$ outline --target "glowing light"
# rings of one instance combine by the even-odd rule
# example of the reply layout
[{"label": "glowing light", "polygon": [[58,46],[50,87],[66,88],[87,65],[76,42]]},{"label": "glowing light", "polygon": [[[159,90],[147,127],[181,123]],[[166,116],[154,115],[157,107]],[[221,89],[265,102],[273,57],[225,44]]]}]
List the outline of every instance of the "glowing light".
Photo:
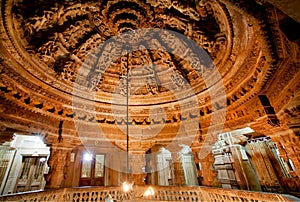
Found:
[{"label": "glowing light", "polygon": [[91,161],[93,158],[92,154],[86,153],[85,153],[83,158],[84,158],[85,161]]},{"label": "glowing light", "polygon": [[155,193],[153,188],[151,187],[150,187],[144,192],[144,196],[150,196],[155,194],[153,193]]},{"label": "glowing light", "polygon": [[122,185],[123,187],[123,191],[126,192],[133,190],[132,189],[133,184],[131,183],[125,182],[124,181]]},{"label": "glowing light", "polygon": [[46,158],[44,157],[40,159],[40,162],[42,162],[46,161]]}]

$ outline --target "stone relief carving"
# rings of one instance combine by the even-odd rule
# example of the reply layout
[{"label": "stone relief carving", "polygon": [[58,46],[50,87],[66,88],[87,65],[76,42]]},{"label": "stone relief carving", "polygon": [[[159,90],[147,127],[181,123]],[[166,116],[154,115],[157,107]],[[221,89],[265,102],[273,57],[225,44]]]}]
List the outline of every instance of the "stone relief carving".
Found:
[{"label": "stone relief carving", "polygon": [[[108,7],[102,12],[95,1],[88,4],[76,4],[64,2],[64,5],[46,7],[38,16],[35,12],[28,16],[19,11],[12,11],[16,18],[10,23],[9,15],[5,15],[4,23],[5,27],[1,27],[1,37],[3,34],[3,54],[5,49],[7,55],[1,55],[1,96],[5,98],[5,102],[14,103],[14,107],[21,111],[17,114],[25,119],[14,120],[7,115],[0,118],[8,123],[24,125],[31,128],[30,118],[40,116],[43,123],[47,123],[55,117],[70,120],[74,118],[86,121],[102,122],[113,125],[115,122],[93,116],[85,112],[90,107],[82,108],[83,112],[76,115],[62,106],[71,106],[72,102],[67,95],[41,88],[36,80],[30,81],[32,79],[21,72],[16,74],[14,66],[17,62],[36,77],[47,84],[67,93],[72,93],[68,85],[73,83],[76,76],[76,71],[85,60],[90,52],[108,37],[113,36],[118,31],[118,27],[113,29],[114,23],[120,25],[127,21],[126,17],[118,21],[116,17],[123,13],[122,9],[118,11]],[[260,43],[269,36],[265,30],[256,29],[256,34],[249,40],[252,44],[248,46],[249,52],[242,65],[238,65],[234,62],[240,57],[238,50],[228,48],[228,59],[224,60],[226,65],[218,67],[225,74],[232,73],[226,70],[234,67],[235,74],[224,83],[228,92],[228,111],[226,127],[232,127],[251,122],[266,115],[264,111],[257,107],[256,97],[258,92],[265,88],[274,77],[277,68],[282,68],[283,73],[281,77],[276,78],[274,82],[268,89],[271,100],[279,100],[274,106],[275,111],[279,112],[285,105],[292,101],[299,90],[299,85],[291,86],[290,82],[297,74],[297,63],[287,62],[286,66],[273,68],[277,56],[270,56],[272,51],[268,44]],[[138,28],[155,26],[161,28],[172,28],[190,37],[203,47],[213,58],[220,59],[227,46],[232,46],[230,36],[226,31],[230,30],[226,23],[233,27],[233,22],[228,17],[222,21],[217,10],[205,1],[198,1],[196,7],[192,7],[185,2],[181,1],[176,4],[172,2],[160,2],[148,1],[148,5],[138,2],[141,12],[134,12],[129,8],[124,9],[124,13],[129,13],[138,18],[128,20]],[[159,96],[167,91],[160,86],[156,73],[168,68],[179,70],[175,59],[171,54],[161,51],[147,51],[131,53],[131,70],[145,64],[149,65],[147,84],[143,90],[136,92],[137,95]],[[105,82],[119,80],[124,87],[124,82],[121,78],[127,72],[128,64],[122,58],[114,63],[115,66],[104,71],[103,67],[108,64],[104,61],[90,61],[90,81],[82,84],[90,89],[108,93],[112,93],[112,86],[100,84],[96,81],[106,78]],[[193,79],[196,84],[200,76],[195,74],[194,68],[201,73],[209,72],[209,67],[202,66],[200,60],[193,64],[182,66],[188,72],[187,76],[181,73],[172,77],[178,88],[184,87],[184,79],[189,82]],[[157,40],[157,47],[161,47],[164,42],[173,50],[181,50],[182,45],[178,39],[166,34],[161,40]],[[211,111],[215,110],[206,103],[206,96],[199,113],[205,122],[210,117]],[[215,20],[209,21],[218,30],[211,33],[197,25],[206,25],[205,19],[211,18]],[[164,11],[163,7],[177,10],[186,16],[168,16]],[[150,124],[159,124],[165,121],[173,123],[180,119],[175,115],[167,120],[152,120]],[[102,102],[96,108],[98,114],[111,113]],[[101,54],[108,57],[115,55],[112,47],[107,46]],[[181,52],[188,57],[195,59],[191,50]],[[286,114],[290,119],[283,123],[288,123],[294,115],[290,108]],[[57,72],[53,69],[57,62],[62,62],[60,68]],[[7,114],[16,114],[16,109],[6,109]],[[56,133],[55,129],[43,125],[42,128]],[[150,8],[153,8],[147,18],[143,12]],[[261,18],[258,22],[251,18],[252,23],[266,23]],[[28,40],[16,43],[14,39],[21,41],[23,36]],[[290,45],[279,47],[284,52]],[[57,79],[63,83],[53,81],[51,75]],[[135,122],[141,122],[145,117],[140,117]],[[284,88],[289,84],[289,90],[285,93]],[[279,41],[281,36],[274,34],[275,38]],[[39,64],[46,65],[48,69],[43,69]],[[31,56],[35,59],[35,63],[31,62]],[[31,96],[30,91],[38,94]],[[117,77],[111,77],[108,73],[111,73]],[[155,66],[162,65],[161,70]],[[15,9],[23,8],[17,5]],[[208,128],[208,123],[202,125]],[[16,28],[11,29],[13,23]],[[10,30],[16,30],[13,34]],[[114,2],[109,3],[112,7]],[[35,70],[40,68],[40,72]],[[244,107],[245,103],[249,107]],[[41,60],[40,64],[37,58]]]},{"label": "stone relief carving", "polygon": [[[197,11],[203,9],[201,16],[213,16],[212,9],[209,4],[202,2],[200,7],[192,8],[187,2],[168,2],[168,4],[162,4],[158,2],[149,1],[147,5],[137,1],[132,1],[132,4],[144,10],[141,11],[134,11],[129,8],[124,8],[124,10],[113,10],[112,7],[118,4],[114,2],[108,3],[104,11],[99,10],[102,6],[95,3],[85,4],[71,3],[73,2],[55,5],[51,7],[46,7],[42,2],[40,6],[44,9],[41,14],[37,14],[33,13],[28,16],[21,11],[21,8],[25,8],[26,13],[29,10],[28,5],[20,3],[16,5],[14,11],[17,16],[20,23],[25,22],[27,38],[28,42],[36,40],[41,42],[31,44],[29,48],[34,50],[45,64],[53,68],[55,72],[59,74],[59,78],[68,82],[74,82],[74,76],[69,74],[68,68],[76,74],[76,69],[80,67],[81,61],[84,61],[88,53],[98,44],[108,37],[117,33],[112,32],[114,26],[108,26],[109,23],[116,23],[120,20],[131,20],[127,18],[118,18],[125,13],[131,13],[132,16],[136,16],[139,22],[135,22],[139,25],[138,27],[146,26],[143,22],[141,25],[141,19],[145,18],[146,13],[148,13],[147,20],[157,26],[157,22],[154,19],[156,15],[164,18],[162,27],[166,24],[179,30],[186,30],[185,33],[202,40],[196,41],[211,53],[215,50],[220,52],[220,46],[226,46],[226,38],[223,33],[212,37],[213,41],[207,37],[205,31],[192,30],[191,27],[197,24],[190,25],[186,19],[182,19],[174,16],[169,18],[164,17],[163,10],[158,9],[156,13],[150,12],[150,6],[159,7],[163,6],[168,9],[174,8],[185,15],[192,21],[197,21],[205,24],[204,18],[201,18]],[[168,45],[172,48],[181,48],[174,46],[176,39],[169,39]],[[74,60],[69,57],[63,60],[59,59],[73,53],[75,58],[79,59],[78,61]],[[102,37],[97,36],[93,29],[97,29]],[[48,29],[48,34],[45,33]],[[59,63],[59,66],[54,65]]]}]

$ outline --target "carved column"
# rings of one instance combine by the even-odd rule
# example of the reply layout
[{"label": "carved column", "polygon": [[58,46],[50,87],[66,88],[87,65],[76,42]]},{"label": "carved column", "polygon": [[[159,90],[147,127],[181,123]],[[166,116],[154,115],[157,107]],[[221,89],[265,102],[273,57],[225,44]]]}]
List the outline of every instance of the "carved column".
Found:
[{"label": "carved column", "polygon": [[105,154],[106,161],[104,162],[106,163],[105,168],[105,186],[120,186],[125,180],[126,182],[126,164],[125,160],[127,159],[121,157],[120,154],[119,154],[115,152],[109,152]]},{"label": "carved column", "polygon": [[13,139],[14,131],[11,131],[8,129],[4,127],[6,126],[0,125],[0,144],[1,144],[7,141],[11,141]]},{"label": "carved column", "polygon": [[146,166],[145,153],[144,151],[139,151],[141,152],[135,151],[131,153],[132,154],[128,157],[130,158],[129,161],[130,162],[129,166],[131,171],[130,179],[132,182],[133,180],[135,185],[145,185],[145,182],[146,174],[144,170],[145,166]]},{"label": "carved column", "polygon": [[253,164],[257,174],[263,191],[269,191],[276,192],[281,191],[280,182],[278,178],[278,174],[276,174],[276,169],[275,171],[274,166],[276,162],[272,162],[270,158],[270,153],[269,155],[268,147],[269,137],[264,137],[260,138],[257,138],[248,142],[247,147],[250,154],[252,161]]},{"label": "carved column", "polygon": [[153,156],[155,155],[151,155],[151,161],[150,165],[151,173],[151,184],[154,185],[158,185],[158,175],[157,160],[157,155]]},{"label": "carved column", "polygon": [[149,149],[146,153],[146,164],[147,180],[147,184],[154,185],[158,185],[158,165],[157,156],[158,152],[161,147],[162,146],[154,146],[153,148]]},{"label": "carved column", "polygon": [[181,155],[180,155],[176,152],[172,152],[172,157],[173,161],[174,171],[175,183],[177,186],[184,185],[186,184],[185,179],[184,172],[181,159]]},{"label": "carved column", "polygon": [[69,163],[70,161],[70,155],[72,150],[70,148],[60,147],[52,147],[51,149],[50,158],[48,164],[50,168],[49,172],[46,176],[46,182],[47,180],[46,188],[60,188],[64,187],[65,179],[67,175]]},{"label": "carved column", "polygon": [[[299,130],[295,126],[299,124],[297,112],[297,110],[292,110],[293,108],[288,108],[288,107],[279,113],[280,125],[276,126],[271,126],[266,123],[265,119],[263,119],[259,122],[253,125],[255,130],[261,133],[269,136],[274,143],[276,143],[278,149],[281,157],[288,166],[289,174],[293,177],[285,178],[280,177],[281,184],[284,189],[288,191],[295,191],[300,189],[300,161],[299,157],[300,153],[300,149],[299,142],[300,144],[300,139],[296,131]],[[288,128],[293,126],[293,129]],[[292,106],[296,103],[289,105],[293,105]],[[279,173],[281,174],[281,170]]]},{"label": "carved column", "polygon": [[218,171],[218,180],[221,182],[222,188],[237,188],[237,183],[233,168],[233,161],[231,149],[229,143],[227,139],[226,134],[219,134],[218,139],[218,140],[214,145],[212,148],[212,152],[214,156],[215,159],[214,164],[215,169]]},{"label": "carved column", "polygon": [[[220,183],[216,180],[217,173],[215,169],[213,168],[214,158],[212,153],[211,152],[208,154],[202,157],[201,154],[201,149],[199,153],[198,151],[198,156],[201,167],[200,177],[204,176],[203,177],[201,184],[205,186],[219,186]],[[199,157],[200,155],[200,159]]]},{"label": "carved column", "polygon": [[299,159],[300,153],[300,138],[293,133],[293,131],[289,130],[284,133],[276,134],[278,135],[273,135],[271,138],[273,142],[275,142],[278,148],[280,155],[280,156],[288,166],[288,173],[293,177],[291,178],[285,178],[283,179],[285,188],[286,189],[290,191],[296,191],[300,189],[300,157]]},{"label": "carved column", "polygon": [[245,190],[254,190],[261,191],[258,180],[256,179],[254,171],[251,165],[247,156],[246,152],[241,145],[237,144],[235,144],[231,146],[232,159],[232,163],[236,179],[236,182],[240,189]]},{"label": "carved column", "polygon": [[198,149],[193,147],[191,148],[193,153],[195,165],[196,165],[197,179],[199,185],[202,185],[202,177],[203,179],[202,172],[202,165],[199,158],[198,153]]},{"label": "carved column", "polygon": [[146,185],[155,185],[157,184],[155,180],[156,179],[157,179],[156,167],[157,161],[156,163],[156,158],[153,158],[153,155],[150,154],[151,150],[148,150],[145,155],[146,163],[145,169],[146,175]]}]

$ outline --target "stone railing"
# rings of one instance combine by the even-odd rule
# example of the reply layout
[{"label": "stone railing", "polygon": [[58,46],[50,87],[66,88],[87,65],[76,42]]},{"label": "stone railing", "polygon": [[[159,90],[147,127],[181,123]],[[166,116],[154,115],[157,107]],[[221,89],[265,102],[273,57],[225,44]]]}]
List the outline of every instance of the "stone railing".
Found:
[{"label": "stone railing", "polygon": [[191,186],[152,186],[155,192],[155,194],[151,196],[145,196],[143,193],[147,190],[148,186],[135,186],[132,192],[124,193],[120,187],[89,187],[67,188],[52,190],[30,192],[19,194],[0,196],[0,201],[67,201],[106,201],[125,201],[157,201],[191,201],[195,202],[199,201],[212,202],[232,202],[245,202],[243,201],[256,202],[262,201],[266,202],[270,201],[271,202],[299,201],[300,199],[290,195],[285,195],[273,193],[258,192],[254,192],[239,190]]}]

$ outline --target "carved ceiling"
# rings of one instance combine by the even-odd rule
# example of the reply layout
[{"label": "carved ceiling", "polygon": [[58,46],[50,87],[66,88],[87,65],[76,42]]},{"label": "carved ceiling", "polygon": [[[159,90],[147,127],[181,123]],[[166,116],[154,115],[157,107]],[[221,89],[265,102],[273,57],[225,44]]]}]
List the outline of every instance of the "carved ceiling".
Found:
[{"label": "carved ceiling", "polygon": [[[78,142],[77,122],[87,131],[86,136],[92,136],[94,132],[89,133],[89,128],[100,123],[103,131],[107,131],[110,141],[124,140],[124,130],[126,109],[125,103],[128,84],[130,124],[145,126],[151,126],[151,130],[162,128],[157,138],[166,141],[173,138],[174,131],[183,120],[195,119],[199,124],[197,139],[202,139],[210,126],[212,114],[223,111],[226,115],[225,128],[248,124],[259,118],[267,115],[257,96],[272,83],[279,67],[275,62],[287,56],[288,49],[293,50],[297,48],[281,41],[286,39],[280,35],[280,30],[274,14],[276,10],[270,4],[266,7],[253,1],[236,3],[224,0],[201,1],[139,0],[114,1],[48,0],[4,0],[1,7],[1,23],[0,27],[2,40],[0,44],[1,68],[1,122],[4,127],[18,129],[24,131],[50,134],[49,141],[53,143],[62,129],[63,136]],[[192,64],[188,58],[196,58],[199,53],[189,45],[188,40],[192,40],[209,55],[215,68],[203,63],[201,58]],[[126,41],[126,32],[143,29],[136,38],[151,38],[137,43],[132,36]],[[164,30],[161,35],[155,37],[149,28]],[[187,96],[179,97],[175,94],[188,95],[191,90],[196,100],[191,100]],[[111,64],[104,59],[119,55]],[[217,98],[212,101],[211,89],[213,86]],[[293,59],[290,70],[297,74]],[[125,44],[136,49],[133,51],[126,51]],[[126,85],[126,76],[129,71],[128,82]],[[75,107],[73,99],[78,100]],[[225,91],[222,95],[222,85]],[[113,39],[112,43],[105,42]],[[219,77],[214,74],[217,70]],[[181,55],[176,54],[183,50]],[[150,116],[151,113],[159,116]],[[103,59],[98,59],[99,54]]]},{"label": "carved ceiling", "polygon": [[[78,71],[84,64],[88,56],[96,50],[99,46],[110,38],[124,32],[141,28],[156,28],[173,30],[183,34],[195,41],[208,52],[218,65],[230,57],[231,42],[230,27],[226,27],[229,23],[227,18],[228,10],[222,9],[222,5],[216,3],[205,3],[197,5],[189,5],[184,1],[175,3],[169,2],[161,3],[154,1],[141,2],[137,1],[111,1],[99,3],[98,1],[80,2],[51,2],[37,1],[36,8],[32,7],[32,3],[24,1],[12,7],[14,29],[19,30],[18,37],[23,38],[22,44],[31,57],[36,59],[36,64],[25,68],[37,77],[48,77],[42,81],[51,85],[56,84],[59,89],[72,93],[74,84],[78,75]],[[158,76],[167,74],[170,69],[178,73],[180,78],[174,78],[171,85],[175,87],[181,85],[180,80],[186,80],[198,93],[206,88],[196,70],[182,58],[172,54],[178,45],[176,37],[160,36],[157,40],[158,45],[165,47],[170,52],[159,50],[147,50],[135,51],[128,53],[128,60],[120,58],[104,71],[105,61],[92,62],[86,83],[87,87],[98,92],[97,100],[104,101],[102,97],[110,97],[110,94],[115,93],[115,89],[124,73],[124,66],[129,68],[132,72],[130,85],[134,86],[139,80],[135,77],[144,77],[148,85],[131,94],[149,99],[155,94],[162,94],[158,100],[166,94],[167,89],[157,85],[163,83]],[[117,48],[104,45],[103,50],[98,51],[103,55],[116,54]],[[221,73],[225,75],[229,69],[220,68]],[[144,67],[144,72],[132,71]],[[218,11],[218,15],[213,14]]]}]

